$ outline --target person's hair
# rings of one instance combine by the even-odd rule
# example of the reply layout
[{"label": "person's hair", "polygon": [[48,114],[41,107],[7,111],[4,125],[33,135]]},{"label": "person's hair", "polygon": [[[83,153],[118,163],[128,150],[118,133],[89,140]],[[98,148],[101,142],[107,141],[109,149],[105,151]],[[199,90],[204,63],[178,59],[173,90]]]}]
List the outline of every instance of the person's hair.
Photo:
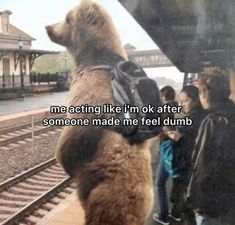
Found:
[{"label": "person's hair", "polygon": [[165,101],[174,101],[175,99],[176,94],[174,89],[170,86],[164,86],[160,91],[161,94]]},{"label": "person's hair", "polygon": [[184,93],[190,98],[197,104],[197,107],[201,107],[201,105],[199,97],[199,91],[197,87],[193,85],[186,85],[188,86],[184,86],[181,91],[182,94],[182,92]]},{"label": "person's hair", "polygon": [[183,92],[190,98],[194,101],[198,101],[199,99],[199,91],[197,87],[193,85],[186,85],[188,86],[184,86],[181,91],[182,92]]},{"label": "person's hair", "polygon": [[[217,104],[222,102],[227,101],[231,93],[230,86],[229,77],[227,73],[217,67],[210,67],[212,68],[203,69],[205,70],[200,73],[199,74],[199,85],[202,85],[208,92],[208,98],[209,102],[213,104]],[[203,89],[199,91],[205,91]]]}]

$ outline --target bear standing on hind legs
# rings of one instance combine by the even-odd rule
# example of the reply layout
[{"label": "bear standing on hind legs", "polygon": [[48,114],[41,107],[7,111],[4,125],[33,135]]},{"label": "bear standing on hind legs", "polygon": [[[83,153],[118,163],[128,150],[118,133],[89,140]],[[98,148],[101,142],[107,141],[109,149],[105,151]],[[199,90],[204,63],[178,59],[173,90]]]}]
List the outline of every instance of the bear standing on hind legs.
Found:
[{"label": "bear standing on hind legs", "polygon": [[[120,134],[100,126],[95,127],[89,126],[69,126],[64,128],[58,144],[57,157],[67,173],[77,181],[78,191],[78,195],[84,209],[86,225],[143,225],[152,208],[153,202],[152,177],[150,160],[149,141],[139,144],[130,144],[127,139]],[[87,104],[90,106],[102,106],[104,104],[113,104],[114,100],[109,79],[109,72],[101,69],[97,70],[92,69],[94,66],[106,64],[111,66],[123,59],[127,58],[111,19],[105,10],[97,4],[89,0],[84,0],[75,8],[68,13],[65,20],[53,25],[45,27],[51,40],[66,47],[73,57],[77,67],[74,73],[68,99],[68,106],[78,106]],[[68,114],[68,118],[86,118],[91,119],[97,117],[94,114]],[[98,117],[102,118],[111,116],[106,114],[101,114]]]}]

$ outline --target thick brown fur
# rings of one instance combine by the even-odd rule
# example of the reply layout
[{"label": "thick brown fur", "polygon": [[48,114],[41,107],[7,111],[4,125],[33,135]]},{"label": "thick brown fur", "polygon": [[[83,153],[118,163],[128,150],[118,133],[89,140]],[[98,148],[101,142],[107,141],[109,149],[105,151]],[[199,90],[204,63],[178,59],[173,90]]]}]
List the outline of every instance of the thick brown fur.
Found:
[{"label": "thick brown fur", "polygon": [[[103,127],[79,126],[70,126],[64,128],[58,144],[57,157],[67,173],[77,181],[79,198],[85,211],[85,215],[86,225],[143,225],[151,210],[153,202],[152,177],[150,163],[149,142],[130,145],[128,141],[121,135],[112,131],[108,130]],[[103,70],[91,70],[92,66],[103,64],[114,64],[120,57],[126,58],[125,54],[118,36],[113,24],[110,18],[104,9],[97,4],[89,1],[82,1],[80,5],[68,13],[65,21],[47,27],[48,34],[52,41],[65,46],[74,58],[77,68],[74,74],[68,100],[68,105],[75,106],[86,105],[100,106],[113,103],[113,97],[107,71]],[[87,118],[91,119],[97,116],[90,114],[69,114],[68,118]],[[111,115],[102,114],[98,117],[106,117]]]}]

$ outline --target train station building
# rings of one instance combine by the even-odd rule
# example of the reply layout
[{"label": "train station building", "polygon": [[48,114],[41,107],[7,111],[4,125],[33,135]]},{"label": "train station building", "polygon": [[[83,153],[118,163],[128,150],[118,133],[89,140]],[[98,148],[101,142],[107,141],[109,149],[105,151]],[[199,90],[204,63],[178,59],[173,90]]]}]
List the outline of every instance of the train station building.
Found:
[{"label": "train station building", "polygon": [[30,85],[30,72],[32,68],[34,62],[36,58],[42,55],[47,54],[54,54],[59,53],[54,51],[40,50],[32,49],[32,41],[37,40],[25,32],[16,27],[10,23],[10,17],[12,12],[8,10],[4,11],[0,11],[0,89],[15,88],[24,88]]}]

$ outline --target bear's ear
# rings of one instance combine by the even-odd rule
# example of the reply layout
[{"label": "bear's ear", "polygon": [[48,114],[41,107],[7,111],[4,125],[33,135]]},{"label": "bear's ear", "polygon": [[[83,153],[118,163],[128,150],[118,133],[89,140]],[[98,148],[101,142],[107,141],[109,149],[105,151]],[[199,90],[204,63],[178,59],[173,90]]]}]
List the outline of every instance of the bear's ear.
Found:
[{"label": "bear's ear", "polygon": [[90,8],[83,11],[83,16],[87,23],[94,25],[102,25],[104,21],[103,16],[102,18],[101,13],[99,8],[96,4],[92,4],[94,5]]}]

